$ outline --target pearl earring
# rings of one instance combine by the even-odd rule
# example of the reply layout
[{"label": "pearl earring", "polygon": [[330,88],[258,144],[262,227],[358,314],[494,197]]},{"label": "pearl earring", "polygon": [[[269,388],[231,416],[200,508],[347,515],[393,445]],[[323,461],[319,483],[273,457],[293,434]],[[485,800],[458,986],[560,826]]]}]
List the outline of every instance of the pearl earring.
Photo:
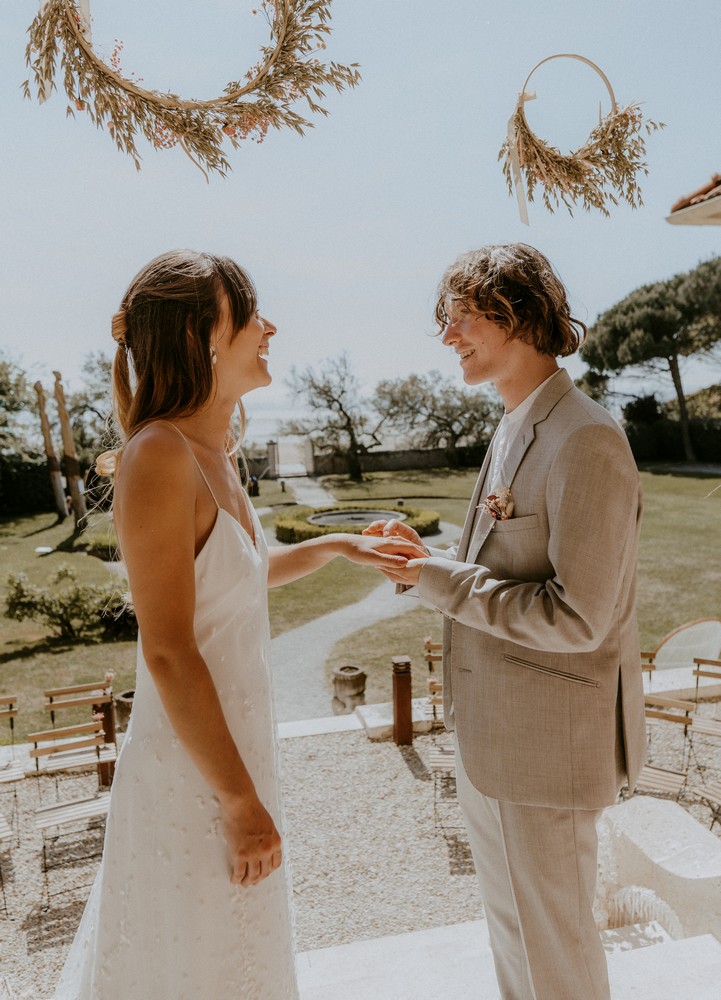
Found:
[{"label": "pearl earring", "polygon": [[210,349],[211,353],[211,363],[214,367],[215,366],[217,362],[217,353],[215,348],[212,344]]}]

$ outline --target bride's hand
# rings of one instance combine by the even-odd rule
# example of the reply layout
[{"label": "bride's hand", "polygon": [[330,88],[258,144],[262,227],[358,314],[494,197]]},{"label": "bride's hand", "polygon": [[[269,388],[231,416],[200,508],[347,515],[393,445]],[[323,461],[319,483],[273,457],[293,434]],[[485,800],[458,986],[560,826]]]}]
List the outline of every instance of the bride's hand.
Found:
[{"label": "bride's hand", "polygon": [[254,793],[250,795],[220,798],[221,815],[231,866],[230,882],[244,886],[255,885],[270,874],[282,864],[281,838],[270,815]]},{"label": "bride's hand", "polygon": [[410,559],[425,559],[428,555],[427,549],[412,540],[398,536],[383,535],[375,537],[364,533],[362,535],[344,534],[338,537],[338,547],[341,555],[353,562],[371,566],[384,571],[402,569]]},{"label": "bride's hand", "polygon": [[430,554],[416,531],[404,522],[394,518],[390,520],[377,520],[372,522],[367,528],[363,530],[362,534],[366,536],[384,537],[397,536],[413,542],[423,550],[424,555],[428,556]]}]

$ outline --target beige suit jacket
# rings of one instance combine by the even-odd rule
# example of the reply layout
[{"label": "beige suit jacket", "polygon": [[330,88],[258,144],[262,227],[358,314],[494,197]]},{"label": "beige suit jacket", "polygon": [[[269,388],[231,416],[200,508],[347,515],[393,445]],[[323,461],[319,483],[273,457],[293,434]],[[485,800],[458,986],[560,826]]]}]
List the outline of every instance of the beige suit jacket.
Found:
[{"label": "beige suit jacket", "polygon": [[474,785],[485,794],[502,800],[562,808],[596,809],[612,803],[626,777],[632,788],[645,757],[645,724],[635,601],[637,552],[642,504],[638,472],[624,433],[605,410],[575,388],[563,369],[545,386],[522,423],[502,469],[502,486],[510,486],[516,506],[512,518],[503,522],[473,515],[482,495],[491,449],[479,476],[455,559],[435,555],[424,563],[417,590],[421,600],[444,614],[444,706],[447,726],[456,730],[463,767]]}]

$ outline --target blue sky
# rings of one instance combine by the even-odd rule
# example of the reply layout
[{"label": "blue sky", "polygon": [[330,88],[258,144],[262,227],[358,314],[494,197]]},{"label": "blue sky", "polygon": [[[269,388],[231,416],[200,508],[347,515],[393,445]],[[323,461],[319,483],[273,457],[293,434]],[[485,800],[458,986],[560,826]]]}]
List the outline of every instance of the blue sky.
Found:
[{"label": "blue sky", "polygon": [[[226,178],[212,177],[209,185],[179,149],[157,152],[142,144],[142,172],[82,115],[66,120],[64,92],[42,105],[21,99],[26,31],[37,9],[37,0],[12,0],[0,21],[0,127],[2,131],[0,229],[3,241],[1,346],[38,378],[59,367],[70,389],[79,385],[81,360],[89,351],[112,348],[109,319],[134,272],[156,253],[179,245],[230,254],[247,267],[258,285],[262,308],[280,327],[270,352],[274,386],[247,398],[249,415],[285,405],[284,378],[292,365],[314,364],[346,350],[364,384],[433,368],[458,375],[457,360],[432,337],[434,289],[442,270],[458,253],[484,243],[526,240],[547,254],[570,289],[575,314],[588,322],[640,284],[672,275],[720,252],[721,230],[715,227],[676,227],[664,221],[673,202],[721,169],[721,133],[717,93],[721,8],[711,0],[597,0],[590,2],[519,0],[513,4],[487,0],[335,0],[328,57],[362,64],[359,88],[325,100],[331,114],[302,138],[283,131],[229,153],[234,171]],[[578,52],[597,62],[611,79],[619,103],[642,100],[646,114],[668,126],[648,140],[649,175],[642,184],[645,206],[637,212],[621,206],[608,220],[597,213],[549,214],[538,202],[530,206],[530,227],[522,226],[496,159],[518,91],[533,64],[555,52]],[[96,44],[108,54],[116,37],[124,41],[123,68],[142,77],[145,85],[201,97],[214,96],[253,63],[267,28],[246,0],[93,0]],[[570,60],[556,60],[533,76],[538,99],[528,106],[528,120],[539,134],[565,149],[580,145],[607,104],[605,89],[592,71]],[[718,370],[696,365],[688,372],[688,389],[719,380]],[[567,365],[575,376],[583,366],[572,359]]]}]

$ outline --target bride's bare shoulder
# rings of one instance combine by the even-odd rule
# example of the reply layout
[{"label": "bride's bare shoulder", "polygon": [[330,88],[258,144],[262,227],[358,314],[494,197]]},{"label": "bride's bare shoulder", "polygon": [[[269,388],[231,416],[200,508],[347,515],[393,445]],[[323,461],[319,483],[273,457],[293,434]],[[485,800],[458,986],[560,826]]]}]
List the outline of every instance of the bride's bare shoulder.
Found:
[{"label": "bride's bare shoulder", "polygon": [[188,444],[179,431],[169,422],[162,420],[157,420],[149,423],[131,437],[123,450],[123,459],[129,457],[138,462],[171,460],[186,457],[192,461],[192,455]]},{"label": "bride's bare shoulder", "polygon": [[167,422],[158,420],[148,424],[132,436],[123,450],[117,473],[117,487],[129,486],[139,478],[144,484],[182,488],[184,482],[188,485],[193,484],[195,476],[193,455],[188,444],[177,430]]}]

